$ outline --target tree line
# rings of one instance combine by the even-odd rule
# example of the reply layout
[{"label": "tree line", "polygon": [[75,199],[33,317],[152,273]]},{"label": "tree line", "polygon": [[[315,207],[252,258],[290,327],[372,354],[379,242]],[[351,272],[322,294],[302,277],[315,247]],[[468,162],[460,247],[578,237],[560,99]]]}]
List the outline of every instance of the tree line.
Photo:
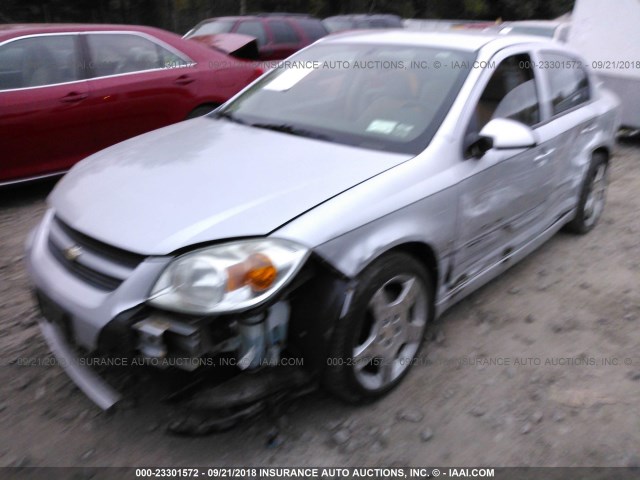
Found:
[{"label": "tree line", "polygon": [[392,13],[408,18],[497,20],[548,19],[557,17],[571,10],[574,0],[72,0],[3,0],[0,4],[0,23],[51,22],[108,23],[138,24],[156,26],[179,33],[183,33],[204,18],[245,13],[276,12],[306,13],[322,18],[333,15],[349,13]]}]

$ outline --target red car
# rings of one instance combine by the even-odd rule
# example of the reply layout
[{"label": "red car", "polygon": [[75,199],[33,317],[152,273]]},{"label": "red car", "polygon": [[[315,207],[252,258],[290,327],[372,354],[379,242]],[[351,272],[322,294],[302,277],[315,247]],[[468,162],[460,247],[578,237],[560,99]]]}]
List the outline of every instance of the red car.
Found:
[{"label": "red car", "polygon": [[[232,33],[250,36],[256,38],[260,60],[278,60],[286,58],[302,48],[314,42],[329,33],[319,19],[303,14],[289,14],[275,13],[230,17],[219,17],[207,19],[201,22],[185,34],[184,38],[193,38]],[[207,39],[201,40],[207,43]]]},{"label": "red car", "polygon": [[115,25],[81,25],[46,24],[42,25],[0,25],[0,185],[63,172],[88,155],[125,139],[207,112],[228,99],[261,74],[261,70],[252,65],[166,31],[150,27]]}]

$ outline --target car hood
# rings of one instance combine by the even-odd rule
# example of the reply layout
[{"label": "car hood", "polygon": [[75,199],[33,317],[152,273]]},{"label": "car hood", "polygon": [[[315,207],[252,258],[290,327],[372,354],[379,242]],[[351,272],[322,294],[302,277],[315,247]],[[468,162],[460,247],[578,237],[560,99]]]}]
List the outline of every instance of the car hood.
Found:
[{"label": "car hood", "polygon": [[50,204],[61,219],[78,231],[108,244],[141,254],[162,255],[186,246],[219,239],[266,235],[285,223],[330,198],[408,159],[408,155],[379,152],[240,125],[228,121],[204,117],[163,128],[110,147],[77,164],[61,181],[50,196]]}]

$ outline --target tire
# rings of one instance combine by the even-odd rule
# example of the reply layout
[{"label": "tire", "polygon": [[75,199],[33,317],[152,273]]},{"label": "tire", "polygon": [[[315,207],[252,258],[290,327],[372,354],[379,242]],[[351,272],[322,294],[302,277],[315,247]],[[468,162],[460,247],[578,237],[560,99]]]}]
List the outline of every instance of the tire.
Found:
[{"label": "tire", "polygon": [[581,234],[585,234],[592,230],[596,225],[601,215],[604,208],[606,197],[606,191],[608,179],[608,167],[606,154],[600,153],[594,153],[582,186],[575,216],[567,225],[566,229],[572,233]]},{"label": "tire", "polygon": [[338,397],[351,403],[361,403],[377,399],[396,387],[408,372],[420,350],[427,324],[432,314],[432,297],[431,278],[423,266],[412,256],[398,252],[387,254],[375,261],[360,274],[349,311],[336,327],[333,336],[323,382],[326,388]]},{"label": "tire", "polygon": [[185,120],[187,120],[199,117],[211,112],[212,111],[219,106],[217,105],[210,104],[208,105],[202,105],[197,107],[193,110],[186,116]]}]

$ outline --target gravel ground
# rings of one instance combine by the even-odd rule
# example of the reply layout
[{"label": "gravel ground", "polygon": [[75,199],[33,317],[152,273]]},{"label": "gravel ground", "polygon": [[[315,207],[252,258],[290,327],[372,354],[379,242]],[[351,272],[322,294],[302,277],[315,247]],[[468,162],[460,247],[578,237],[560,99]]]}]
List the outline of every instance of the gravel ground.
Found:
[{"label": "gravel ground", "polygon": [[278,442],[269,442],[274,423],[266,418],[255,419],[224,433],[198,438],[175,437],[164,432],[166,423],[175,413],[175,405],[158,400],[185,377],[142,368],[113,378],[129,395],[123,407],[112,413],[102,413],[72,383],[58,366],[24,366],[21,359],[52,360],[35,324],[38,314],[29,290],[23,263],[23,239],[41,217],[52,182],[6,189],[0,195],[0,466],[192,466],[196,465],[365,466],[627,466],[640,466],[640,245],[640,141],[619,143],[612,164],[608,204],[598,228],[583,238],[560,233],[524,261],[450,310],[440,321],[431,326],[421,359],[400,387],[378,403],[358,408],[344,405],[319,391],[293,404],[278,422],[281,433]]}]

